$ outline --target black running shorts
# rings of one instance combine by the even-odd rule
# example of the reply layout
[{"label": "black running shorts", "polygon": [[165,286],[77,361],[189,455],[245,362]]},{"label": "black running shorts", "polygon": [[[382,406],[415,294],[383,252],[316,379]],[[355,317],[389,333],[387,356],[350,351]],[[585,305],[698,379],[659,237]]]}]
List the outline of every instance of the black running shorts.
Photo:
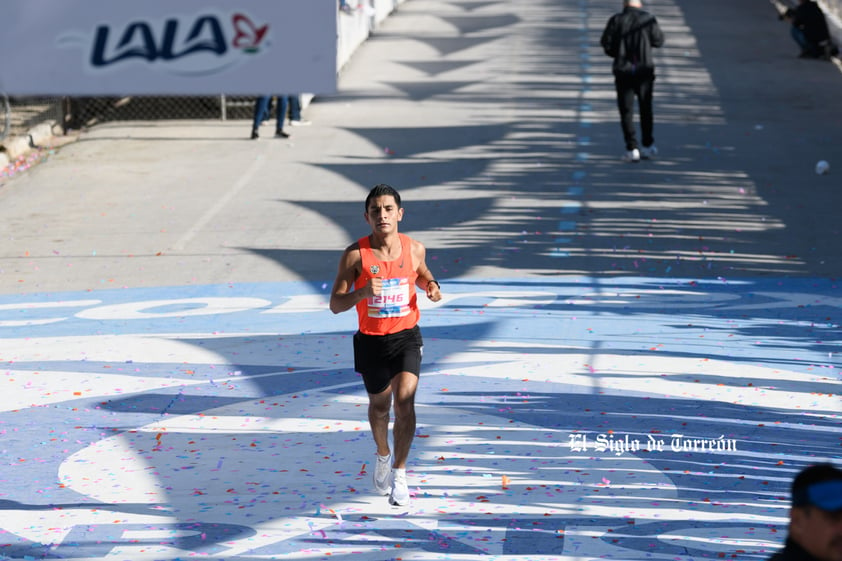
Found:
[{"label": "black running shorts", "polygon": [[383,392],[388,386],[394,376],[404,371],[420,375],[423,342],[419,327],[417,326],[392,334],[378,336],[364,334],[358,331],[353,337],[355,370],[362,375],[365,387],[368,393],[375,394]]}]

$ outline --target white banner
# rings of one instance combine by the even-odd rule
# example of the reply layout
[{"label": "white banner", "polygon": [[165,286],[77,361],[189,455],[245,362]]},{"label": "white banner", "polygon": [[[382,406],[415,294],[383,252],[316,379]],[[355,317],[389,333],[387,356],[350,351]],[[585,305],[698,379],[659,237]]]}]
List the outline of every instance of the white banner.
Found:
[{"label": "white banner", "polygon": [[0,91],[13,95],[101,96],[106,95],[247,95],[313,93],[330,93],[336,90],[337,56],[337,0],[3,0],[3,30],[0,34],[0,52],[5,53],[0,68]]}]

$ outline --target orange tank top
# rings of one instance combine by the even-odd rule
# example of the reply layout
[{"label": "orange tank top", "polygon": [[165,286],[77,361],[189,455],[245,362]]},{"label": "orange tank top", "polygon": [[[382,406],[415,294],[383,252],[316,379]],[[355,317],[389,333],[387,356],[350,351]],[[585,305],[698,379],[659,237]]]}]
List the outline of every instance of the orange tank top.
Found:
[{"label": "orange tank top", "polygon": [[359,290],[368,284],[369,280],[375,276],[383,279],[383,289],[380,295],[362,300],[356,304],[360,332],[370,335],[383,335],[390,334],[414,327],[418,322],[420,314],[418,309],[415,285],[418,276],[412,264],[411,240],[407,235],[399,234],[401,245],[401,256],[391,261],[380,261],[374,255],[368,235],[358,241],[361,257],[362,273],[355,281],[355,290]]}]

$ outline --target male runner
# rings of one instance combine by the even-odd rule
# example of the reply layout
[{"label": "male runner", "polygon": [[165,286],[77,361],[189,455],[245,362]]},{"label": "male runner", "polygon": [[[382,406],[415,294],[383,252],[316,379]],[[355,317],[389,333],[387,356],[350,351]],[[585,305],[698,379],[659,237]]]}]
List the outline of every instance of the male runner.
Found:
[{"label": "male runner", "polygon": [[[330,310],[336,314],[357,307],[360,329],[354,336],[354,352],[355,368],[362,376],[369,398],[368,418],[377,450],[374,474],[374,485],[377,492],[389,496],[390,503],[397,506],[409,504],[409,494],[406,478],[406,464],[416,427],[414,401],[419,377],[423,343],[417,322],[419,318],[415,285],[425,291],[428,298],[435,302],[441,299],[440,287],[425,263],[425,247],[419,242],[398,232],[398,225],[404,214],[399,193],[388,184],[375,185],[366,198],[364,217],[372,232],[346,248],[341,258],[330,298]],[[394,451],[393,457],[389,446],[388,431],[391,405],[393,400],[395,420],[393,429]]]}]

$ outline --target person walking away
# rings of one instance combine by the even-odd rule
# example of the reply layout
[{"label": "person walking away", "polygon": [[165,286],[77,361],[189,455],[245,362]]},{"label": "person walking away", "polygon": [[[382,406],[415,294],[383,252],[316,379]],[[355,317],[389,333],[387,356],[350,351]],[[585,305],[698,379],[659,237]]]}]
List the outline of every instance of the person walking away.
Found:
[{"label": "person walking away", "polygon": [[[664,36],[655,17],[644,10],[640,0],[624,0],[622,12],[613,15],[608,21],[601,37],[601,44],[605,53],[614,59],[612,67],[622,130],[624,138],[626,151],[624,160],[637,163],[641,158],[654,158],[658,151],[654,143],[653,130],[653,89],[655,78],[655,66],[651,48],[660,48],[664,43]],[[636,96],[639,104],[642,146],[638,145],[634,124],[634,102]]]},{"label": "person walking away", "polygon": [[[406,466],[416,427],[415,396],[420,374],[423,340],[417,324],[420,316],[417,302],[416,285],[435,303],[441,299],[440,286],[426,264],[426,251],[423,244],[397,231],[404,214],[399,193],[390,185],[378,184],[370,191],[366,199],[364,217],[372,232],[347,247],[340,258],[337,274],[331,292],[329,306],[334,315],[356,307],[359,327],[353,339],[355,369],[362,375],[369,402],[368,417],[377,453],[374,472],[374,487],[379,494],[388,495],[391,505],[401,506],[408,504],[410,499],[406,477]],[[394,403],[393,451],[389,445],[388,430],[392,405]]]},{"label": "person walking away", "polygon": [[798,473],[793,480],[791,487],[791,503],[789,528],[784,547],[769,558],[769,561],[842,561],[842,471],[830,463],[811,465]]}]

